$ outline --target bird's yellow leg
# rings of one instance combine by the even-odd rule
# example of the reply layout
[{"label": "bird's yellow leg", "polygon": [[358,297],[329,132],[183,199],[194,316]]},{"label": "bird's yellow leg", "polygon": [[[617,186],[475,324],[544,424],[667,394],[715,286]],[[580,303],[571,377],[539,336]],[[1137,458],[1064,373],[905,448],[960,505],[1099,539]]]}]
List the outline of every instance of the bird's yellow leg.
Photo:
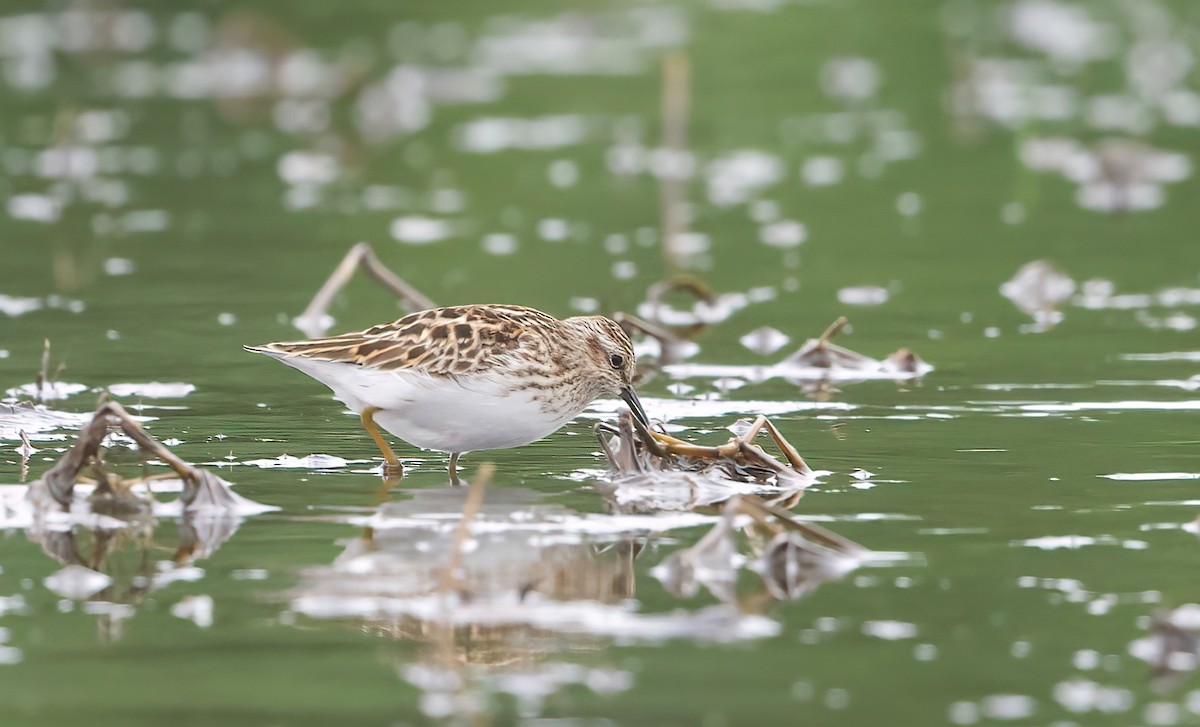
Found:
[{"label": "bird's yellow leg", "polygon": [[403,467],[390,446],[381,434],[378,427],[374,421],[374,414],[381,410],[376,407],[365,407],[360,415],[362,424],[378,446],[385,460],[384,472],[403,472]]}]

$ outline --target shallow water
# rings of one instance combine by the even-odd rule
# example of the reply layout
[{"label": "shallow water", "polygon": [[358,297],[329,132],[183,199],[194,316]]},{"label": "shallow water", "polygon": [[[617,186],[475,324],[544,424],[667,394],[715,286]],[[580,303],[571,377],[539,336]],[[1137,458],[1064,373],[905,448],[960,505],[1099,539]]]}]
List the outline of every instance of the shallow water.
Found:
[{"label": "shallow water", "polygon": [[[994,724],[1186,724],[1200,719],[1200,682],[1187,672],[1166,684],[1129,651],[1159,609],[1198,601],[1195,479],[1200,248],[1191,174],[1200,96],[1187,72],[1198,16],[1188,3],[1056,3],[719,0],[675,6],[602,1],[577,14],[531,0],[507,11],[410,2],[402,15],[372,3],[309,2],[285,15],[268,3],[215,3],[196,13],[125,2],[109,33],[84,33],[92,19],[18,2],[0,16],[0,240],[0,391],[34,382],[45,338],[66,398],[46,402],[55,413],[86,414],[106,387],[187,461],[215,466],[245,496],[281,510],[208,527],[199,537],[213,549],[189,568],[171,565],[182,534],[175,520],[101,539],[108,582],[95,594],[68,593],[45,543],[14,524],[0,541],[0,720],[5,724],[398,724],[486,715],[499,724],[562,717],[636,724]],[[372,443],[319,385],[240,346],[301,336],[290,324],[352,243],[369,240],[383,260],[438,302],[516,302],[560,313],[638,311],[648,286],[663,278],[657,176],[689,172],[683,264],[724,294],[728,317],[699,336],[699,353],[641,388],[647,409],[707,443],[723,442],[734,419],[766,412],[822,475],[792,511],[887,556],[788,601],[764,601],[762,579],[744,567],[736,576],[739,610],[703,588],[692,598],[675,595],[650,571],[701,538],[718,519],[712,512],[614,515],[591,425],[618,408],[604,402],[554,436],[528,447],[464,457],[468,476],[485,460],[497,466],[466,563],[476,603],[424,602],[467,492],[447,487],[444,457],[401,448],[409,476],[385,492]],[[846,381],[814,394],[792,378],[763,374],[843,313],[853,324],[836,342],[877,359],[907,345],[936,368],[918,381]],[[78,416],[9,419],[0,409],[0,485],[21,482],[20,429],[32,437],[28,479],[41,476],[67,445]],[[659,59],[677,46],[691,56],[690,156],[658,152]],[[1034,259],[1050,259],[1077,283],[1057,310],[1022,312],[999,288]],[[1180,156],[1098,177],[1096,157],[1029,139],[1071,139],[1086,150],[1116,135]],[[356,329],[400,314],[391,298],[360,279],[335,301],[336,330]],[[766,355],[740,339],[767,325],[790,339]],[[98,536],[76,527],[76,543],[89,563]],[[136,456],[117,447],[112,456],[136,473]]]}]

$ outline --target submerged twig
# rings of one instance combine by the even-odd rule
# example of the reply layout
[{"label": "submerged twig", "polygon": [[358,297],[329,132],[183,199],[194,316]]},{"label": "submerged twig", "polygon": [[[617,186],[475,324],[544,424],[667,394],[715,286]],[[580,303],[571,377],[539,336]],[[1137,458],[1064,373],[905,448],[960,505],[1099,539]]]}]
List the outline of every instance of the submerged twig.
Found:
[{"label": "submerged twig", "polygon": [[[697,445],[648,428],[628,412],[623,412],[615,429],[609,426],[597,426],[596,433],[613,472],[623,476],[635,476],[650,472],[674,471],[701,472],[716,468],[735,481],[761,483],[772,478],[779,487],[796,487],[808,484],[814,473],[799,453],[766,416],[759,416],[744,432],[717,446]],[[753,441],[766,430],[786,461],[786,465],[773,457]],[[605,434],[613,435],[607,440]]]},{"label": "submerged twig", "polygon": [[44,403],[45,399],[45,388],[48,384],[48,371],[50,352],[50,342],[47,337],[44,341],[43,350],[39,370],[37,375],[35,391],[35,401],[38,403]]},{"label": "submerged twig", "polygon": [[795,352],[786,358],[780,365],[784,366],[836,370],[840,373],[851,374],[858,372],[869,373],[885,373],[909,375],[921,375],[931,368],[908,348],[902,348],[881,361],[864,355],[832,343],[832,339],[842,331],[848,323],[848,319],[841,315],[815,339],[809,339]]},{"label": "submerged twig", "polygon": [[27,433],[23,429],[17,432],[22,443],[19,452],[21,456],[21,460],[19,468],[19,482],[23,483],[28,475],[30,458],[37,450],[34,449]]},{"label": "submerged twig", "polygon": [[351,248],[302,313],[294,322],[297,328],[310,337],[322,336],[328,329],[327,314],[334,297],[349,283],[356,271],[360,270],[412,308],[418,310],[432,308],[436,305],[432,300],[395,273],[378,259],[372,247],[367,242],[361,242]]},{"label": "submerged twig", "polygon": [[[167,463],[179,476],[185,485],[180,499],[186,508],[231,510],[238,504],[239,498],[230,491],[226,483],[214,474],[185,462],[144,431],[135,419],[118,403],[110,401],[99,406],[91,420],[80,430],[77,442],[41,479],[31,485],[29,497],[40,504],[51,500],[66,508],[71,504],[75,484],[82,479],[80,475],[88,467],[101,461],[100,448],[110,428],[117,428],[136,442],[143,453],[149,453]],[[103,476],[99,479],[98,491],[111,493],[120,488],[120,481]]]}]

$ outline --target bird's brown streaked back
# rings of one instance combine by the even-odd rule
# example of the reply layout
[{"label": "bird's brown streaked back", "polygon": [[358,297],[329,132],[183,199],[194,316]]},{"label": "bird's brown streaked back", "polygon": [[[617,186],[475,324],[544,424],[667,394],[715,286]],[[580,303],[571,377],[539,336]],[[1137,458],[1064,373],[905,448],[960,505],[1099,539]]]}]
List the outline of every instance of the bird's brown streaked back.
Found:
[{"label": "bird's brown streaked back", "polygon": [[358,364],[386,371],[406,369],[447,376],[469,374],[489,368],[498,355],[541,345],[547,333],[562,323],[556,319],[535,309],[508,305],[461,305],[415,312],[390,323],[374,326],[365,330],[318,339],[271,343],[261,347],[246,347],[251,351],[278,352],[317,360]]}]

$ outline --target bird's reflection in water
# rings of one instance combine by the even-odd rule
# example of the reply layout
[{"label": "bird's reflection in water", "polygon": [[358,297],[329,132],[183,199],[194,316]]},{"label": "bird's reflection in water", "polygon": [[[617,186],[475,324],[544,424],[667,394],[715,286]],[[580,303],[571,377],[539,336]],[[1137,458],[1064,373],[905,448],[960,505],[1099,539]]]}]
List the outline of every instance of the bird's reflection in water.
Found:
[{"label": "bird's reflection in water", "polygon": [[[576,664],[579,652],[597,652],[615,643],[659,643],[674,639],[722,643],[777,635],[779,623],[765,614],[773,603],[807,594],[818,584],[852,570],[862,547],[832,537],[807,549],[801,546],[803,533],[777,521],[790,517],[765,505],[728,504],[714,531],[694,547],[677,551],[655,571],[671,594],[690,599],[699,588],[679,588],[658,570],[691,568],[686,577],[708,585],[723,579],[726,588],[708,588],[717,601],[664,612],[642,612],[637,599],[636,561],[649,545],[666,546],[674,541],[657,538],[665,531],[714,525],[714,517],[691,512],[591,515],[540,503],[536,492],[512,488],[490,489],[463,542],[455,538],[469,495],[464,487],[412,490],[406,500],[387,503],[355,522],[364,528],[332,563],[307,569],[290,597],[291,618],[350,620],[375,635],[420,643],[418,656],[396,656],[399,675],[422,691],[422,708],[430,717],[469,717],[496,710],[498,693],[512,694],[523,717],[538,715],[542,700],[566,685],[581,684],[601,693],[630,685],[631,676],[610,667],[592,668]],[[749,524],[757,524],[763,541],[752,558],[735,557],[735,536]],[[765,585],[749,597],[735,592],[736,571],[745,564],[760,572]],[[843,566],[822,568],[836,558]],[[746,512],[758,513],[744,524]],[[726,557],[709,558],[716,549]]]},{"label": "bird's reflection in water", "polygon": [[331,564],[307,569],[291,598],[291,611],[312,618],[353,619],[371,634],[422,644],[416,660],[397,657],[397,673],[420,690],[422,709],[429,717],[474,717],[496,709],[495,693],[511,693],[521,714],[538,714],[543,699],[568,684],[582,684],[600,692],[621,688],[630,680],[619,670],[586,668],[556,660],[557,653],[599,651],[609,643],[611,634],[589,628],[617,616],[636,619],[634,561],[644,546],[647,530],[590,534],[581,531],[600,521],[557,506],[539,504],[533,491],[510,488],[490,489],[472,523],[470,539],[456,545],[456,533],[469,492],[460,486],[407,491],[408,499],[384,503],[366,520],[359,536],[345,542],[343,551]]}]

